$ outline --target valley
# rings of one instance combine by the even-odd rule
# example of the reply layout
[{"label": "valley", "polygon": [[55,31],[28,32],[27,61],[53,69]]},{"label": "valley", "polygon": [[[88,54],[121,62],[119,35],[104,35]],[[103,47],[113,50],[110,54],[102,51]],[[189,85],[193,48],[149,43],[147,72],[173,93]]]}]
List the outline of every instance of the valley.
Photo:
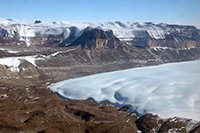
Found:
[{"label": "valley", "polygon": [[[59,92],[53,93],[48,89],[51,85],[61,81],[68,80],[76,81],[76,78],[84,78],[87,76],[111,72],[115,72],[121,70],[149,68],[157,66],[190,61],[198,61],[200,58],[200,30],[193,26],[174,25],[170,24],[146,22],[139,23],[128,21],[100,22],[66,22],[62,21],[46,22],[40,21],[40,23],[26,22],[19,20],[9,19],[0,19],[0,93],[1,97],[0,114],[0,132],[49,132],[62,132],[66,131],[73,132],[145,132],[162,132],[166,131],[183,132],[199,132],[199,121],[183,117],[162,118],[154,114],[144,113],[142,117],[138,117],[138,112],[134,112],[129,103],[124,102],[121,106],[116,107],[104,99],[97,102],[87,99],[92,97],[87,97],[81,100],[80,97],[73,98],[65,97],[60,98]],[[196,104],[199,105],[198,97],[200,92],[196,92],[198,96],[190,97],[190,101],[194,98],[191,106]],[[144,80],[149,72],[141,72],[137,74]],[[91,81],[86,85],[94,84],[95,86],[96,81]],[[169,82],[170,86],[176,86],[176,83]],[[162,78],[161,70],[156,74]],[[193,65],[195,71],[198,67],[198,65]],[[97,84],[94,90],[101,86]],[[75,84],[81,85],[78,80]],[[185,102],[184,97],[180,102]],[[144,93],[149,92],[145,88]],[[170,89],[169,85],[165,90]],[[158,81],[161,86],[162,81]],[[79,86],[83,90],[84,86]],[[172,98],[177,98],[173,94]],[[148,76],[151,80],[152,75]],[[164,75],[168,75],[167,71]],[[83,94],[88,91],[86,89]],[[149,84],[145,81],[144,84]],[[143,86],[140,83],[139,87]]]}]

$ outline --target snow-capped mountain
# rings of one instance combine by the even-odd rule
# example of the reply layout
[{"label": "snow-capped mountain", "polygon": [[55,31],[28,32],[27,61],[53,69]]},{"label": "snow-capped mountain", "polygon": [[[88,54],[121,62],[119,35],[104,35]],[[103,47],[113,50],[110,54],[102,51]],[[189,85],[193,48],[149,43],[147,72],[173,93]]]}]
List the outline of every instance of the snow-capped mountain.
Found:
[{"label": "snow-capped mountain", "polygon": [[[167,26],[167,24],[158,24],[158,25],[151,23],[144,23],[132,22],[124,21],[126,22],[121,21],[109,22],[61,22],[63,21],[51,22],[31,23],[28,21],[14,20],[2,19],[1,18],[0,23],[2,25],[2,29],[8,30],[7,31],[8,36],[13,37],[16,32],[18,33],[20,37],[36,37],[36,34],[49,35],[58,35],[64,33],[64,39],[68,38],[70,34],[70,27],[77,27],[78,31],[77,36],[80,36],[79,32],[84,29],[90,26],[94,28],[98,28],[106,30],[108,29],[113,30],[115,35],[122,40],[131,40],[134,38],[144,38],[145,36],[143,32],[147,31],[152,38],[159,39],[163,39],[165,36],[165,34],[170,34],[169,32],[170,28],[165,26]],[[178,27],[177,30],[181,30]]]},{"label": "snow-capped mountain", "polygon": [[199,46],[200,35],[200,31],[193,26],[189,26],[171,25],[163,23],[142,22],[124,21],[108,21],[99,22],[101,21],[91,22],[73,22],[57,21],[51,22],[35,21],[35,23],[32,21],[25,21],[13,19],[0,19],[0,34],[1,44],[5,44],[14,43],[18,45],[49,45],[57,45],[62,44],[62,46],[67,46],[81,36],[88,27],[101,29],[102,31],[112,30],[115,37],[117,37],[120,41],[131,45],[143,47],[150,47],[163,46],[178,47],[183,48],[196,47],[197,42]]},{"label": "snow-capped mountain", "polygon": [[116,106],[120,107],[123,105],[132,105],[131,111],[137,112],[142,115],[146,113],[154,113],[159,115],[165,118],[174,117],[183,117],[195,119],[200,120],[199,114],[200,112],[200,82],[200,70],[198,66],[200,65],[200,60],[194,61],[178,63],[174,63],[150,67],[144,67],[112,72],[100,74],[93,75],[80,78],[72,79],[56,83],[51,86],[50,90],[59,94],[63,97],[71,99],[86,99],[91,98],[98,102],[107,101]]}]

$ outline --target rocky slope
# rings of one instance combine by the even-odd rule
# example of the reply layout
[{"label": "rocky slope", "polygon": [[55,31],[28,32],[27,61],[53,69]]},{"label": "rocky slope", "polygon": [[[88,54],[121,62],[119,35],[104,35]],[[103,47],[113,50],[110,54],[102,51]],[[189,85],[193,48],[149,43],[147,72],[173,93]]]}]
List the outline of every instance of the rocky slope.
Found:
[{"label": "rocky slope", "polygon": [[55,94],[51,93],[46,87],[42,86],[13,86],[2,84],[1,83],[0,92],[0,132],[5,133],[14,133],[18,132],[29,133],[52,133],[54,132],[59,133],[70,132],[78,133],[101,132],[137,132],[137,128],[135,122],[137,116],[126,111],[122,111],[117,108],[112,106],[105,102],[103,103],[96,103],[90,100],[82,101],[71,101],[61,99]]},{"label": "rocky slope", "polygon": [[163,119],[156,115],[151,114],[147,114],[143,116],[136,120],[136,122],[135,122],[139,130],[144,133],[152,133],[156,132],[159,133],[170,132],[189,133],[187,132],[194,133],[198,133],[200,130],[200,125],[199,127],[200,122],[189,119],[183,118],[179,118],[175,117],[173,118]]},{"label": "rocky slope", "polygon": [[98,103],[94,102],[91,100],[79,100],[69,101],[66,99],[62,99],[55,94],[50,91],[44,86],[16,86],[5,84],[1,84],[0,91],[0,132],[5,133],[14,133],[18,132],[29,133],[51,133],[55,132],[60,133],[68,132],[72,133],[94,133],[98,132],[100,133],[105,132],[109,133],[118,132],[122,133],[126,132],[139,133],[139,132],[150,133],[158,132],[159,133],[167,132],[194,133],[198,133],[200,130],[200,122],[189,119],[181,118],[173,118],[163,119],[156,115],[151,114],[147,114],[139,118],[137,117],[135,113],[131,113],[128,111],[130,107],[126,106],[119,108],[112,106],[106,102]]}]

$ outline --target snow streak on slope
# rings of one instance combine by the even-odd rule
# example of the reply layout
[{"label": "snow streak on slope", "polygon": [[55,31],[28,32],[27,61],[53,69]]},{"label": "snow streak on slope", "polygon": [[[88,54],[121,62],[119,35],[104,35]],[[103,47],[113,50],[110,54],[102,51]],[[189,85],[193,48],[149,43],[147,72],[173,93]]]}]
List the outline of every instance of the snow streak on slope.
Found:
[{"label": "snow streak on slope", "polygon": [[63,96],[67,98],[74,99],[85,99],[92,98],[98,102],[105,101],[109,101],[116,105],[118,104],[123,105],[127,104],[132,106],[132,111],[136,111],[142,114],[149,112],[159,114],[164,117],[174,116],[192,118],[200,121],[200,75],[200,60],[197,61],[193,61],[187,62],[166,64],[157,66],[149,67],[137,68],[94,75],[80,78],[63,81],[52,85],[50,88],[53,92],[56,92]]}]

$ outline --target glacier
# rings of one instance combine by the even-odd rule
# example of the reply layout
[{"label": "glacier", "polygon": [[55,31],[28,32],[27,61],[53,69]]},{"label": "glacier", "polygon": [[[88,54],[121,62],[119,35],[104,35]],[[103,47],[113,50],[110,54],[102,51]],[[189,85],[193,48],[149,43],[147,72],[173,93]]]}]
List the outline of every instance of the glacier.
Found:
[{"label": "glacier", "polygon": [[140,116],[146,113],[152,113],[157,114],[164,118],[171,117],[183,117],[190,118],[196,120],[200,120],[200,65],[200,60],[195,60],[197,61],[192,61],[176,63],[172,63],[155,66],[135,68],[131,69],[117,71],[104,73],[82,77],[74,79],[65,80],[51,85],[49,88],[52,92],[57,93],[61,96],[70,99],[79,99],[83,100],[91,98],[98,102],[102,102],[107,101],[113,105],[120,107],[124,105],[131,105],[131,112],[136,112]]}]

